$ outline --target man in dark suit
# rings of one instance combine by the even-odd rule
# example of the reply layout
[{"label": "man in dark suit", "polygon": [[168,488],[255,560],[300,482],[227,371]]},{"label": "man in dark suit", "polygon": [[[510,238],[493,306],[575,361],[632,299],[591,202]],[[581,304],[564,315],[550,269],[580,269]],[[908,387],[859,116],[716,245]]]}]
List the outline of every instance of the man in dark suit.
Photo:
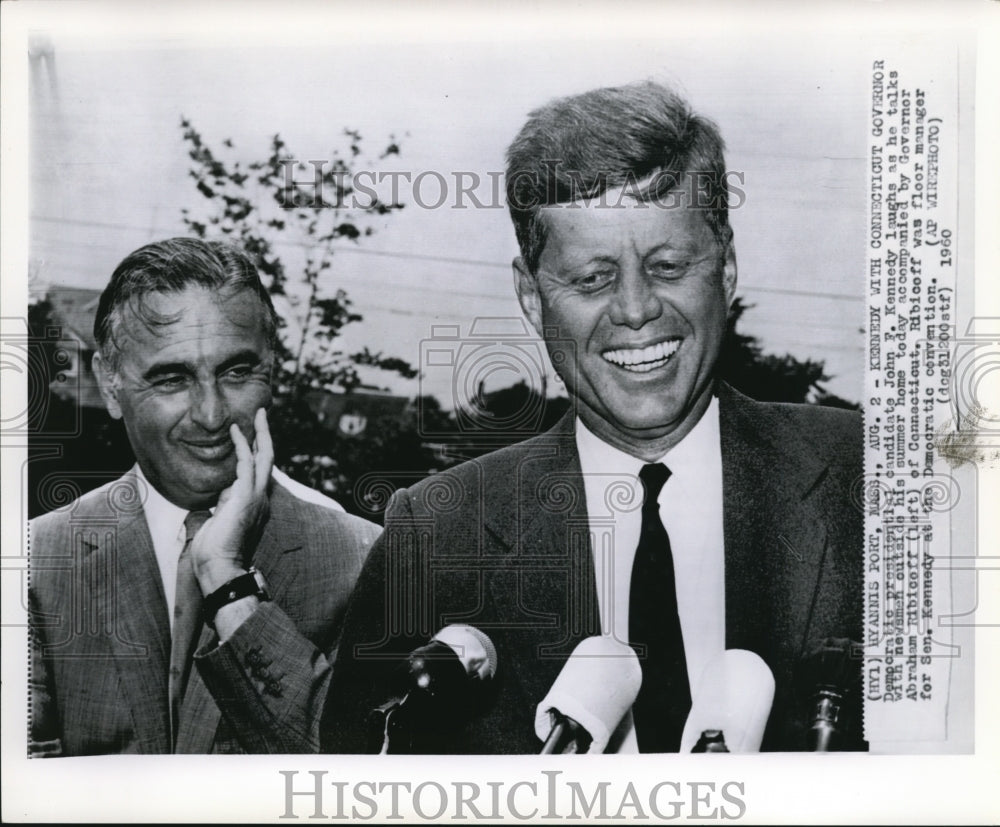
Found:
[{"label": "man in dark suit", "polygon": [[178,238],[145,246],[122,260],[102,295],[94,324],[100,349],[93,364],[109,413],[123,421],[138,464],[121,478],[33,521],[30,528],[30,617],[32,644],[29,753],[36,756],[117,753],[309,752],[318,749],[318,725],[347,598],[378,530],[373,524],[297,497],[272,479],[272,451],[265,410],[270,406],[276,315],[251,259],[230,244]]},{"label": "man in dark suit", "polygon": [[[339,669],[332,683],[322,734],[324,750],[358,752],[371,747],[363,725],[368,711],[390,697],[391,672],[399,659],[447,623],[469,623],[492,637],[500,660],[492,697],[438,749],[478,753],[537,753],[536,709],[578,641],[603,634],[631,644],[640,658],[643,682],[636,701],[609,741],[608,751],[676,752],[692,702],[713,679],[712,666],[727,648],[757,652],[775,677],[776,690],[761,749],[805,750],[811,720],[795,681],[799,663],[829,637],[861,639],[861,512],[851,501],[852,487],[861,474],[861,422],[854,412],[753,402],[717,380],[715,373],[737,275],[721,139],[714,125],[693,113],[679,96],[650,82],[565,98],[533,113],[508,151],[507,195],[522,255],[513,263],[518,298],[568,389],[573,406],[566,418],[546,434],[457,467],[396,494],[387,513],[386,530],[369,559],[348,610]],[[838,722],[847,746],[859,746],[857,697]],[[859,674],[859,661],[848,667],[848,684]]]}]

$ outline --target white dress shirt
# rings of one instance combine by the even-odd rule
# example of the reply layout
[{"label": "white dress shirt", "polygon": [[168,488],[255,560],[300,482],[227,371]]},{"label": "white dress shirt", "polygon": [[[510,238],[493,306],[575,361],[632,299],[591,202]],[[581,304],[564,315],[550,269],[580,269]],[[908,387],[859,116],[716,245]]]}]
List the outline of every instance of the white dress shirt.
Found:
[{"label": "white dress shirt", "polygon": [[[704,666],[725,649],[725,592],[722,469],[717,398],[713,397],[708,409],[692,430],[660,460],[672,472],[658,497],[660,516],[669,536],[675,574],[678,608],[691,691],[694,698]],[[602,632],[628,643],[631,571],[641,529],[642,485],[637,476],[645,462],[604,443],[577,419],[575,436],[584,479]],[[605,752],[638,752],[630,713],[612,738]]]},{"label": "white dress shirt", "polygon": [[169,501],[150,484],[139,466],[135,465],[134,470],[140,482],[140,495],[143,499],[143,509],[159,569],[167,605],[169,622],[172,630],[176,590],[176,583],[179,558],[186,540],[186,532],[184,523],[189,511]]}]

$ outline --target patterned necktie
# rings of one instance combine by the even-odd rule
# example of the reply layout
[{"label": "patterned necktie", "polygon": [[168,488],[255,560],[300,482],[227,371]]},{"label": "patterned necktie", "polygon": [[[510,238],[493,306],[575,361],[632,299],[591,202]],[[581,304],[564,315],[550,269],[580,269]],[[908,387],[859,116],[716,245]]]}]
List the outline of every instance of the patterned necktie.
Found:
[{"label": "patterned necktie", "polygon": [[644,465],[639,475],[644,488],[641,533],[632,568],[629,610],[629,636],[640,660],[643,676],[640,692],[632,709],[640,753],[679,751],[681,735],[691,706],[690,690],[677,603],[676,588],[670,541],[659,515],[658,495],[671,473],[662,463]]},{"label": "patterned necktie", "polygon": [[169,679],[169,691],[172,744],[176,745],[180,708],[191,666],[191,652],[202,624],[201,611],[202,594],[195,575],[191,554],[191,546],[194,536],[211,515],[209,511],[191,511],[185,519],[186,538],[178,563],[172,634]]}]

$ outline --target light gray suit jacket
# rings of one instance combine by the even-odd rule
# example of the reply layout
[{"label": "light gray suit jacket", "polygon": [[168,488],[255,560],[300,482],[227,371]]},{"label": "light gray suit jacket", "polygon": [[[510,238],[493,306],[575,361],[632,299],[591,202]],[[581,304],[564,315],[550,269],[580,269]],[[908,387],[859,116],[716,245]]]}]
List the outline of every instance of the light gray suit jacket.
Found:
[{"label": "light gray suit jacket", "polygon": [[[168,695],[170,632],[163,588],[134,473],[130,473],[30,523],[29,617],[32,641],[29,753],[37,756],[171,752]],[[203,626],[180,713],[175,753],[259,752],[314,752],[319,744],[317,726],[326,694],[345,605],[379,527],[358,518],[299,500],[272,483],[270,515],[252,561],[267,579],[273,600],[264,604],[221,646],[211,628]]]}]

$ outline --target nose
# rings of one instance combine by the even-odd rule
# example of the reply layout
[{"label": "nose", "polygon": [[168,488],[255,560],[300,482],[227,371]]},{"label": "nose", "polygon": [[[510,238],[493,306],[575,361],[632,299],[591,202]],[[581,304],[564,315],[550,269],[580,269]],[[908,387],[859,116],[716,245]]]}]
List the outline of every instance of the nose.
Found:
[{"label": "nose", "polygon": [[614,299],[610,312],[610,319],[614,324],[626,326],[633,329],[638,329],[662,314],[663,308],[660,300],[641,267],[633,266],[623,270],[615,289]]},{"label": "nose", "polygon": [[230,415],[228,403],[214,381],[195,383],[190,404],[190,415],[192,420],[203,429],[210,432],[220,431],[227,423]]}]

